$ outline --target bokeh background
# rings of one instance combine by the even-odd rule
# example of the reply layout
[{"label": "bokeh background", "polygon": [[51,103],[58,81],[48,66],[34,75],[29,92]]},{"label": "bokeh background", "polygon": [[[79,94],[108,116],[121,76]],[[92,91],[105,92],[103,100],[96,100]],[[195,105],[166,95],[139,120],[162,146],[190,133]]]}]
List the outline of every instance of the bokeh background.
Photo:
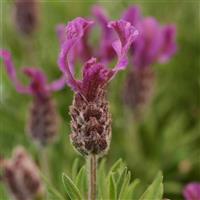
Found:
[{"label": "bokeh background", "polygon": [[[40,26],[31,42],[31,51],[29,39],[23,37],[17,32],[12,20],[13,1],[1,0],[1,47],[8,49],[12,52],[14,62],[18,70],[21,66],[39,66],[48,74],[49,81],[56,79],[61,75],[57,63],[59,48],[59,43],[54,29],[58,23],[65,23],[78,16],[91,16],[91,6],[97,3],[105,8],[112,19],[117,19],[128,6],[134,4],[139,5],[144,16],[153,16],[163,24],[168,23],[174,23],[177,27],[177,36],[178,50],[175,56],[166,64],[161,65],[157,64],[153,66],[157,78],[156,83],[155,94],[143,120],[139,122],[135,121],[130,110],[123,105],[122,97],[124,80],[127,72],[119,73],[109,88],[109,98],[113,120],[113,135],[110,152],[106,157],[108,167],[120,157],[125,161],[132,172],[134,178],[140,178],[143,183],[141,189],[151,181],[159,169],[163,171],[164,177],[165,197],[178,200],[183,198],[181,194],[183,186],[187,183],[193,181],[200,181],[200,101],[199,97],[200,89],[199,85],[200,77],[199,59],[200,51],[199,39],[200,31],[200,5],[198,1],[155,0],[147,1],[65,1],[54,1],[48,0],[40,2]],[[40,158],[37,149],[26,133],[26,119],[31,97],[24,95],[18,94],[8,78],[1,60],[0,103],[0,153],[6,157],[10,155],[13,148],[17,145],[24,145],[32,154],[37,162]],[[61,172],[70,173],[74,159],[78,157],[84,163],[84,159],[75,152],[70,144],[68,135],[70,130],[68,110],[72,102],[72,91],[67,87],[61,91],[54,94],[54,98],[57,102],[61,119],[61,125],[58,141],[49,147],[50,166],[55,187],[62,192]],[[0,199],[7,199],[4,186],[0,182]],[[27,78],[18,72],[19,77],[27,84]]]}]

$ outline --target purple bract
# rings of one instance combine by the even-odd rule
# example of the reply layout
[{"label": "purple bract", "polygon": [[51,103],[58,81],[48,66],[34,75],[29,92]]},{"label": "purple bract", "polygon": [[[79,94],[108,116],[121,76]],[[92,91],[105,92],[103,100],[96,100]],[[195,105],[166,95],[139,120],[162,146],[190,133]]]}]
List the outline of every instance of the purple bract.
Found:
[{"label": "purple bract", "polygon": [[27,67],[22,69],[23,73],[27,75],[31,80],[30,84],[27,86],[23,85],[19,79],[17,77],[16,71],[12,59],[10,52],[6,50],[1,49],[0,52],[0,56],[3,60],[5,66],[10,79],[18,92],[21,93],[25,94],[34,95],[38,97],[43,97],[41,96],[46,95],[50,92],[59,90],[63,88],[66,83],[65,77],[63,76],[59,79],[49,84],[47,83],[47,79],[44,73],[40,69],[31,67]]},{"label": "purple bract", "polygon": [[76,58],[72,57],[77,55],[74,51],[80,44],[81,39],[83,38],[87,30],[93,23],[93,22],[79,17],[72,21],[68,23],[65,29],[65,41],[62,42],[58,63],[62,72],[64,73],[67,78],[67,84],[71,87],[73,91],[79,93],[88,101],[93,101],[95,96],[95,92],[100,88],[104,88],[107,84],[115,75],[118,71],[124,69],[128,63],[127,54],[130,46],[135,39],[138,34],[138,32],[130,23],[123,20],[113,21],[108,23],[107,26],[115,31],[118,35],[118,39],[113,42],[112,46],[117,55],[118,59],[117,63],[113,69],[110,69],[102,63],[97,61],[97,59],[92,57],[84,64],[83,71],[83,80],[76,80],[74,74],[74,62],[71,62]]}]

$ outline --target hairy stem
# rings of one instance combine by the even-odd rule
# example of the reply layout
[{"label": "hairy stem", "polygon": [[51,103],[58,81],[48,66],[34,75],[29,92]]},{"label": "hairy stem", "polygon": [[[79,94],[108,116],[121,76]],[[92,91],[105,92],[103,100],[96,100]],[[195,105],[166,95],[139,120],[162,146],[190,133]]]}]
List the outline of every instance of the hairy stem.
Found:
[{"label": "hairy stem", "polygon": [[88,183],[89,188],[88,195],[88,200],[95,200],[96,198],[96,176],[97,172],[96,174],[97,168],[97,156],[93,154],[88,156]]}]

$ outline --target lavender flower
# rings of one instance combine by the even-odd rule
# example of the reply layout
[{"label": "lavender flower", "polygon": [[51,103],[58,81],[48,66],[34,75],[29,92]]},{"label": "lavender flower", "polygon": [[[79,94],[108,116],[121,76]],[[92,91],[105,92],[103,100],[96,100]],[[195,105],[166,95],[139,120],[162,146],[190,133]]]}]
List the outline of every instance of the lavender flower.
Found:
[{"label": "lavender flower", "polygon": [[62,89],[65,84],[65,77],[63,76],[59,79],[49,84],[47,83],[47,79],[44,73],[40,70],[36,68],[24,68],[23,71],[31,80],[30,84],[28,86],[24,86],[17,77],[16,72],[14,65],[12,61],[11,55],[8,51],[4,50],[0,50],[0,57],[2,58],[7,71],[8,75],[16,89],[18,93],[32,95],[33,97],[33,101],[29,115],[28,131],[33,139],[41,145],[45,145],[53,141],[57,134],[58,122],[58,116],[55,103],[51,97],[51,93],[58,90]]},{"label": "lavender flower", "polygon": [[11,158],[7,160],[1,159],[0,165],[2,169],[3,173],[3,177],[2,178],[6,185],[13,199],[20,200],[32,200],[37,198],[38,197],[42,197],[44,193],[44,187],[41,179],[39,173],[39,171],[36,165],[29,154],[25,151],[25,149],[21,147],[16,147],[18,148],[15,148],[13,153],[12,158]]},{"label": "lavender flower", "polygon": [[190,183],[187,185],[186,186],[183,191],[183,193],[185,200],[199,200],[200,198],[200,183],[196,182],[192,182],[194,183]]},{"label": "lavender flower", "polygon": [[61,70],[65,75],[67,79],[67,83],[75,93],[73,104],[70,110],[70,114],[72,118],[71,124],[72,132],[70,136],[72,143],[79,152],[84,155],[96,154],[101,155],[106,153],[109,147],[111,136],[111,119],[105,94],[108,83],[113,79],[117,72],[125,68],[128,63],[126,54],[131,44],[136,37],[138,33],[134,27],[124,20],[109,22],[108,27],[113,29],[118,35],[119,39],[113,43],[113,47],[118,57],[117,65],[112,69],[110,69],[98,62],[96,58],[91,58],[83,65],[83,79],[79,80],[75,79],[74,72],[74,63],[70,62],[73,55],[71,52],[77,46],[87,30],[94,22],[81,18],[77,18],[69,23],[65,28],[66,38],[62,45],[58,62]]},{"label": "lavender flower", "polygon": [[153,18],[151,17],[147,17],[137,24],[137,27],[140,33],[133,50],[133,61],[135,68],[141,68],[148,67],[155,63],[156,62],[160,62],[162,63],[168,61],[171,57],[176,51],[176,47],[175,38],[176,30],[174,25],[172,25],[160,26],[157,21]]},{"label": "lavender flower", "polygon": [[36,0],[15,0],[15,4],[14,17],[15,24],[18,30],[23,34],[27,36],[32,35],[38,27],[39,21],[38,1]]},{"label": "lavender flower", "polygon": [[143,18],[140,13],[139,8],[132,6],[124,13],[123,18],[128,21],[137,28],[140,34],[135,42],[135,45],[131,47],[130,55],[132,60],[132,66],[133,66],[130,70],[125,83],[124,96],[124,101],[129,107],[133,109],[136,118],[140,118],[144,110],[151,101],[154,92],[154,88],[155,78],[154,72],[151,66],[157,62],[164,63],[168,61],[175,53],[177,48],[176,45],[176,27],[173,25],[168,25],[162,26],[152,17]]}]

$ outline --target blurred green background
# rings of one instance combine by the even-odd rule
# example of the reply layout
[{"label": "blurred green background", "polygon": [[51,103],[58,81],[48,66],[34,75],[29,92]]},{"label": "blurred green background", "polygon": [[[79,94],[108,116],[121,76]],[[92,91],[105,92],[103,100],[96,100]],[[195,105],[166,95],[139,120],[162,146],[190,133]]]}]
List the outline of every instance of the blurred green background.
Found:
[{"label": "blurred green background", "polygon": [[[49,81],[54,80],[61,75],[57,65],[59,46],[54,27],[59,23],[65,23],[78,16],[91,16],[91,6],[98,3],[106,9],[112,19],[120,18],[122,12],[130,5],[136,4],[140,6],[143,15],[156,17],[162,24],[173,23],[177,25],[177,36],[178,50],[175,56],[166,64],[153,66],[157,77],[156,92],[152,103],[147,112],[143,121],[139,123],[134,120],[129,110],[123,105],[122,96],[123,86],[127,71],[118,74],[114,81],[110,84],[109,93],[113,123],[113,135],[110,152],[106,157],[108,167],[121,156],[133,173],[133,178],[140,178],[146,185],[151,181],[160,168],[164,174],[165,198],[182,199],[181,191],[185,183],[192,181],[200,181],[200,105],[199,100],[200,86],[200,62],[199,58],[200,52],[199,38],[200,32],[200,4],[196,1],[163,0],[159,1],[55,1],[40,1],[40,27],[32,41],[21,37],[16,30],[11,17],[13,1],[1,0],[1,48],[9,49],[12,53],[14,62],[18,69],[23,66],[39,66],[48,74]],[[7,76],[1,62],[0,101],[0,153],[5,156],[10,156],[12,149],[17,145],[22,144],[32,153],[36,160],[39,160],[37,148],[27,136],[25,130],[26,118],[31,97],[17,93]],[[69,141],[68,135],[70,131],[68,109],[72,102],[73,92],[67,87],[53,96],[57,102],[62,121],[59,140],[49,148],[50,164],[52,171],[53,183],[58,190],[62,191],[61,173],[65,171],[70,173],[73,161],[78,157],[84,161],[73,149]],[[0,200],[8,199],[3,186],[0,182]],[[27,79],[18,71],[19,78],[28,83]],[[30,42],[32,46],[31,54],[27,49]]]}]

